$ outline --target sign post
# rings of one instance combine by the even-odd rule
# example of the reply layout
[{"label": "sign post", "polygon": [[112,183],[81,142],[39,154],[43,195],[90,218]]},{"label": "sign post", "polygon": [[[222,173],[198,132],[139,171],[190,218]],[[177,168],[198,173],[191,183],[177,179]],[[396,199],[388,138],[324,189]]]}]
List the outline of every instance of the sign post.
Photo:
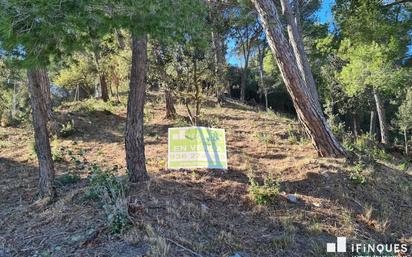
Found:
[{"label": "sign post", "polygon": [[227,159],[225,135],[224,129],[220,129],[201,127],[185,127],[181,128],[168,128],[168,169],[178,169],[182,168],[187,169],[202,168],[227,169]]}]

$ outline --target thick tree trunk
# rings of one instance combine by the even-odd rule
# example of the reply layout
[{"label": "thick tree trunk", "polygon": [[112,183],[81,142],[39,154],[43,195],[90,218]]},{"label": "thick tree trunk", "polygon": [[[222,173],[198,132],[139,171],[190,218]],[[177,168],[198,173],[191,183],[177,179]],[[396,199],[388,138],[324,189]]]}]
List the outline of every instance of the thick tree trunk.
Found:
[{"label": "thick tree trunk", "polygon": [[264,90],[265,104],[265,108],[267,112],[269,111],[268,100],[268,91],[266,87]]},{"label": "thick tree trunk", "polygon": [[31,101],[33,123],[35,140],[35,147],[39,165],[39,180],[38,185],[40,197],[49,197],[54,198],[56,194],[54,183],[54,166],[51,153],[49,138],[49,134],[47,125],[48,121],[47,104],[47,95],[44,95],[44,90],[49,84],[47,73],[44,69],[35,69],[31,70],[28,70],[27,74],[29,82],[29,89]]},{"label": "thick tree trunk", "polygon": [[109,99],[108,89],[106,76],[103,71],[100,76],[99,75],[101,90],[102,96],[102,100],[105,102],[107,102]]},{"label": "thick tree trunk", "polygon": [[301,35],[299,19],[299,5],[298,1],[294,0],[294,12],[287,1],[289,0],[281,0],[282,10],[287,22],[287,29],[290,43],[291,43],[294,54],[296,58],[296,61],[301,72],[302,73],[308,89],[311,93],[316,103],[319,104],[319,109],[320,107],[319,98],[315,82],[313,76],[308,58],[305,52],[304,47],[303,40]]},{"label": "thick tree trunk", "polygon": [[165,88],[165,93],[166,111],[166,118],[169,119],[174,119],[176,116],[176,110],[174,106],[174,102],[172,94],[170,90],[166,89]]},{"label": "thick tree trunk", "polygon": [[147,57],[147,36],[145,35],[138,38],[134,35],[132,37],[132,60],[127,111],[126,131],[125,142],[127,167],[129,174],[129,180],[132,182],[138,182],[150,179],[147,173],[145,162],[144,131],[144,106],[146,90]]},{"label": "thick tree trunk", "polygon": [[376,89],[373,89],[373,93],[376,105],[377,113],[379,121],[380,130],[381,138],[381,143],[384,144],[389,144],[389,137],[388,130],[385,113],[384,106],[380,98],[379,94]]},{"label": "thick tree trunk", "polygon": [[305,128],[307,133],[311,138],[314,146],[320,156],[327,157],[347,157],[346,153],[331,131],[322,112],[312,94],[308,89],[303,75],[299,69],[292,48],[283,33],[282,25],[280,20],[273,0],[252,0],[258,12],[268,40],[269,45],[276,59],[283,79],[287,89],[291,97],[299,119]]},{"label": "thick tree trunk", "polygon": [[106,103],[109,99],[108,89],[106,75],[104,71],[102,69],[100,62],[100,54],[97,50],[94,51],[95,61],[99,77],[99,81],[101,93],[102,100]]}]

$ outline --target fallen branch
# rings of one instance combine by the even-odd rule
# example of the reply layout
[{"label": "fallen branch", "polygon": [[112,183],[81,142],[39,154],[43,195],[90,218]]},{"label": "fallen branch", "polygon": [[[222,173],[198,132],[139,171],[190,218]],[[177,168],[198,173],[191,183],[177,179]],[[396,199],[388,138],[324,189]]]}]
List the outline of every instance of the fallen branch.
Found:
[{"label": "fallen branch", "polygon": [[203,257],[203,256],[199,254],[188,248],[187,248],[180,244],[175,241],[168,238],[166,238],[166,240],[185,250],[198,257]]}]

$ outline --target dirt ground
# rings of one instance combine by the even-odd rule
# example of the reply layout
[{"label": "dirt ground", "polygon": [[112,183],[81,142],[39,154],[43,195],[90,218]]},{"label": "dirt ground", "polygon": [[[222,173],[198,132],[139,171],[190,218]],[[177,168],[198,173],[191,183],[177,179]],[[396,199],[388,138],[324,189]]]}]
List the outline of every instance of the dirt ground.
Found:
[{"label": "dirt ground", "polygon": [[[35,201],[37,181],[37,161],[32,149],[33,133],[29,125],[21,128],[0,128],[0,256],[227,256],[245,257],[260,256],[339,256],[326,254],[326,242],[335,242],[337,236],[346,236],[350,242],[404,242],[412,245],[412,172],[399,170],[389,163],[382,163],[364,173],[367,181],[363,186],[351,182],[349,178],[349,167],[343,160],[319,158],[310,143],[302,134],[297,121],[280,115],[262,112],[235,102],[228,102],[221,108],[211,99],[202,111],[210,126],[225,128],[226,135],[229,169],[225,170],[167,171],[167,128],[185,125],[182,117],[174,121],[164,119],[164,104],[159,96],[152,95],[147,103],[145,135],[147,166],[151,180],[145,184],[131,185],[128,194],[128,201],[138,207],[129,211],[134,223],[124,234],[114,235],[106,228],[104,210],[95,202],[81,200],[88,185],[87,170],[75,165],[66,154],[56,165],[57,178],[72,171],[82,176],[79,182],[58,187],[58,199],[53,203]],[[86,163],[96,163],[105,168],[109,169],[117,165],[120,171],[125,171],[125,158],[123,137],[126,113],[124,105],[117,106],[112,112],[100,111],[85,113],[73,110],[73,104],[58,109],[58,115],[72,119],[76,128],[75,134],[63,139],[53,139],[52,147],[76,153],[81,151]],[[257,205],[248,192],[250,176],[260,182],[269,177],[279,181],[281,193],[270,205]],[[294,194],[299,202],[293,203],[287,200],[287,194]],[[185,107],[177,104],[177,110],[180,115],[185,115]]]}]

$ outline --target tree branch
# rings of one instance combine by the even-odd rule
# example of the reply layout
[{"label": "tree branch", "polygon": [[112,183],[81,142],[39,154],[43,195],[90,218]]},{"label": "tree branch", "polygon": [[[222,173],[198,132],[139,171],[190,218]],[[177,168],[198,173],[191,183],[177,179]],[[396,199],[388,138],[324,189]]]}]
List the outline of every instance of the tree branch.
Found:
[{"label": "tree branch", "polygon": [[383,5],[382,7],[386,8],[389,7],[400,4],[407,3],[412,3],[412,0],[397,0],[397,1],[395,0],[394,2]]}]

